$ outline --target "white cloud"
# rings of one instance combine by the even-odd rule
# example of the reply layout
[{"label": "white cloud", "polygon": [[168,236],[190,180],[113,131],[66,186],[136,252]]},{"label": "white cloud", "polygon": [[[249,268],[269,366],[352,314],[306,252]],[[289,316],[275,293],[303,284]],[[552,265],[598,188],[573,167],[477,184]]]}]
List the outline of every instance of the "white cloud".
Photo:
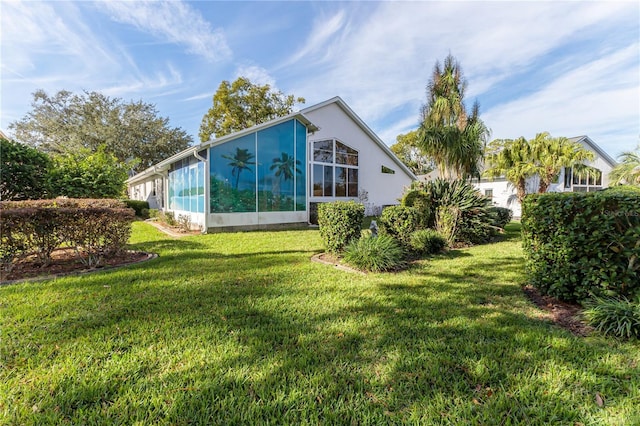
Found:
[{"label": "white cloud", "polygon": [[275,80],[269,73],[266,69],[255,65],[245,65],[238,67],[235,73],[234,79],[241,77],[245,77],[249,79],[252,83],[260,85],[264,85],[268,84],[271,88],[277,90]]},{"label": "white cloud", "polygon": [[631,147],[638,137],[640,78],[637,61],[640,50],[640,43],[633,44],[595,60],[577,67],[554,80],[540,90],[525,97],[498,105],[485,113],[483,118],[493,130],[495,138],[512,138],[523,136],[529,138],[542,131],[549,131],[552,135],[570,137],[586,134],[614,157],[620,150],[621,143]]},{"label": "white cloud", "polygon": [[210,24],[196,11],[186,4],[178,1],[153,1],[117,2],[108,1],[100,4],[110,13],[113,19],[119,22],[132,25],[143,31],[147,32],[168,42],[185,45],[189,53],[199,55],[213,61],[226,59],[232,54],[222,29],[212,29]]}]

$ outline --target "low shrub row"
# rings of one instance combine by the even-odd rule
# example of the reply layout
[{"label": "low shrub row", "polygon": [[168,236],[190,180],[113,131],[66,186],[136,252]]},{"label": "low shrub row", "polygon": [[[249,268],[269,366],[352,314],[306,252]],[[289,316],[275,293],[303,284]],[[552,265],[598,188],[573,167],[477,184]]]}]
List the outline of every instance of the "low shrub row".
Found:
[{"label": "low shrub row", "polygon": [[527,268],[531,283],[543,293],[565,300],[581,301],[593,296],[636,297],[640,292],[640,195],[631,191],[617,191],[613,190],[589,193],[554,193],[529,195],[524,199],[522,224],[523,244]]},{"label": "low shrub row", "polygon": [[49,265],[53,251],[62,247],[76,251],[79,260],[90,267],[98,266],[105,258],[120,253],[125,247],[131,233],[131,223],[134,218],[134,211],[125,207],[121,201],[105,199],[101,200],[67,199],[0,202],[0,265],[3,271],[9,271],[20,260],[33,254],[43,266]]}]

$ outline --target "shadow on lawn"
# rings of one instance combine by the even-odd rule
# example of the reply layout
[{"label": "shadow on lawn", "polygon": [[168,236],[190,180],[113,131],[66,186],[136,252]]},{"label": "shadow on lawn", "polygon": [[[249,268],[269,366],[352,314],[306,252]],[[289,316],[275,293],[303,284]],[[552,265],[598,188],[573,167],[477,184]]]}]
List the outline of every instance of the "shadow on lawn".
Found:
[{"label": "shadow on lawn", "polygon": [[[58,410],[61,418],[73,419],[79,409],[92,410],[125,423],[140,421],[174,424],[309,423],[343,424],[436,423],[481,423],[571,424],[604,415],[593,401],[594,392],[605,392],[617,398],[630,398],[638,381],[632,382],[626,376],[640,377],[638,364],[625,369],[605,360],[617,356],[629,356],[622,349],[593,345],[513,307],[523,303],[519,288],[510,283],[500,283],[500,277],[521,275],[522,258],[511,256],[455,266],[462,269],[435,273],[433,265],[426,264],[409,272],[420,279],[406,281],[404,274],[384,274],[367,278],[331,270],[326,273],[360,290],[327,285],[319,288],[297,284],[310,266],[308,250],[223,254],[191,240],[170,240],[141,244],[147,250],[161,251],[161,257],[148,263],[78,281],[78,288],[89,283],[102,291],[82,310],[49,325],[62,331],[71,344],[80,339],[112,339],[110,350],[133,358],[149,344],[171,355],[156,366],[149,357],[116,372],[129,380],[75,376],[47,391],[49,405],[41,409]],[[557,383],[558,375],[568,369],[575,383]],[[60,299],[47,308],[55,312],[71,304]],[[463,259],[473,255],[462,252],[442,261]],[[153,329],[162,339],[149,335]]]}]

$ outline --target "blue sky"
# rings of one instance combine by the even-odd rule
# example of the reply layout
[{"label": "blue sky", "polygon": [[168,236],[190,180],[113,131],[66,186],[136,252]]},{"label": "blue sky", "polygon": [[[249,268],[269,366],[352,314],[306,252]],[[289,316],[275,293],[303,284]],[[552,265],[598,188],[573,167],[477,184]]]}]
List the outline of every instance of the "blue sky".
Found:
[{"label": "blue sky", "polygon": [[426,100],[425,89],[435,62],[452,53],[460,62],[468,82],[467,103],[479,100],[483,120],[492,130],[492,138],[534,137],[537,132],[548,131],[554,136],[576,136],[586,134],[613,157],[640,144],[640,5],[636,2],[322,2],[318,1],[300,2],[17,2],[1,1],[1,101],[0,128],[6,132],[9,124],[28,113],[34,90],[43,89],[53,96],[59,90],[100,92],[113,97],[155,104],[161,116],[170,118],[170,125],[183,128],[197,140],[199,125],[221,81],[244,76],[259,84],[269,83],[278,90],[306,98],[306,107],[338,95],[388,144],[394,143],[397,135],[418,127],[420,105]]}]

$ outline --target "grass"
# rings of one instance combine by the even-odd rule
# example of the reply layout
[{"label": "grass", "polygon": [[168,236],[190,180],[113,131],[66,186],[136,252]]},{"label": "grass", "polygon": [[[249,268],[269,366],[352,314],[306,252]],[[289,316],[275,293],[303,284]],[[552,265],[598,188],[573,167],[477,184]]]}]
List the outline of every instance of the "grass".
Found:
[{"label": "grass", "polygon": [[640,424],[640,344],[599,337],[578,338],[549,322],[524,298],[520,286],[525,279],[517,224],[511,224],[503,242],[440,254],[399,274],[353,274],[308,260],[323,249],[317,230],[218,234],[170,239],[144,223],[134,223],[133,247],[161,254],[157,259],[119,270],[0,288],[0,424],[75,424],[510,424],[621,425]]}]

